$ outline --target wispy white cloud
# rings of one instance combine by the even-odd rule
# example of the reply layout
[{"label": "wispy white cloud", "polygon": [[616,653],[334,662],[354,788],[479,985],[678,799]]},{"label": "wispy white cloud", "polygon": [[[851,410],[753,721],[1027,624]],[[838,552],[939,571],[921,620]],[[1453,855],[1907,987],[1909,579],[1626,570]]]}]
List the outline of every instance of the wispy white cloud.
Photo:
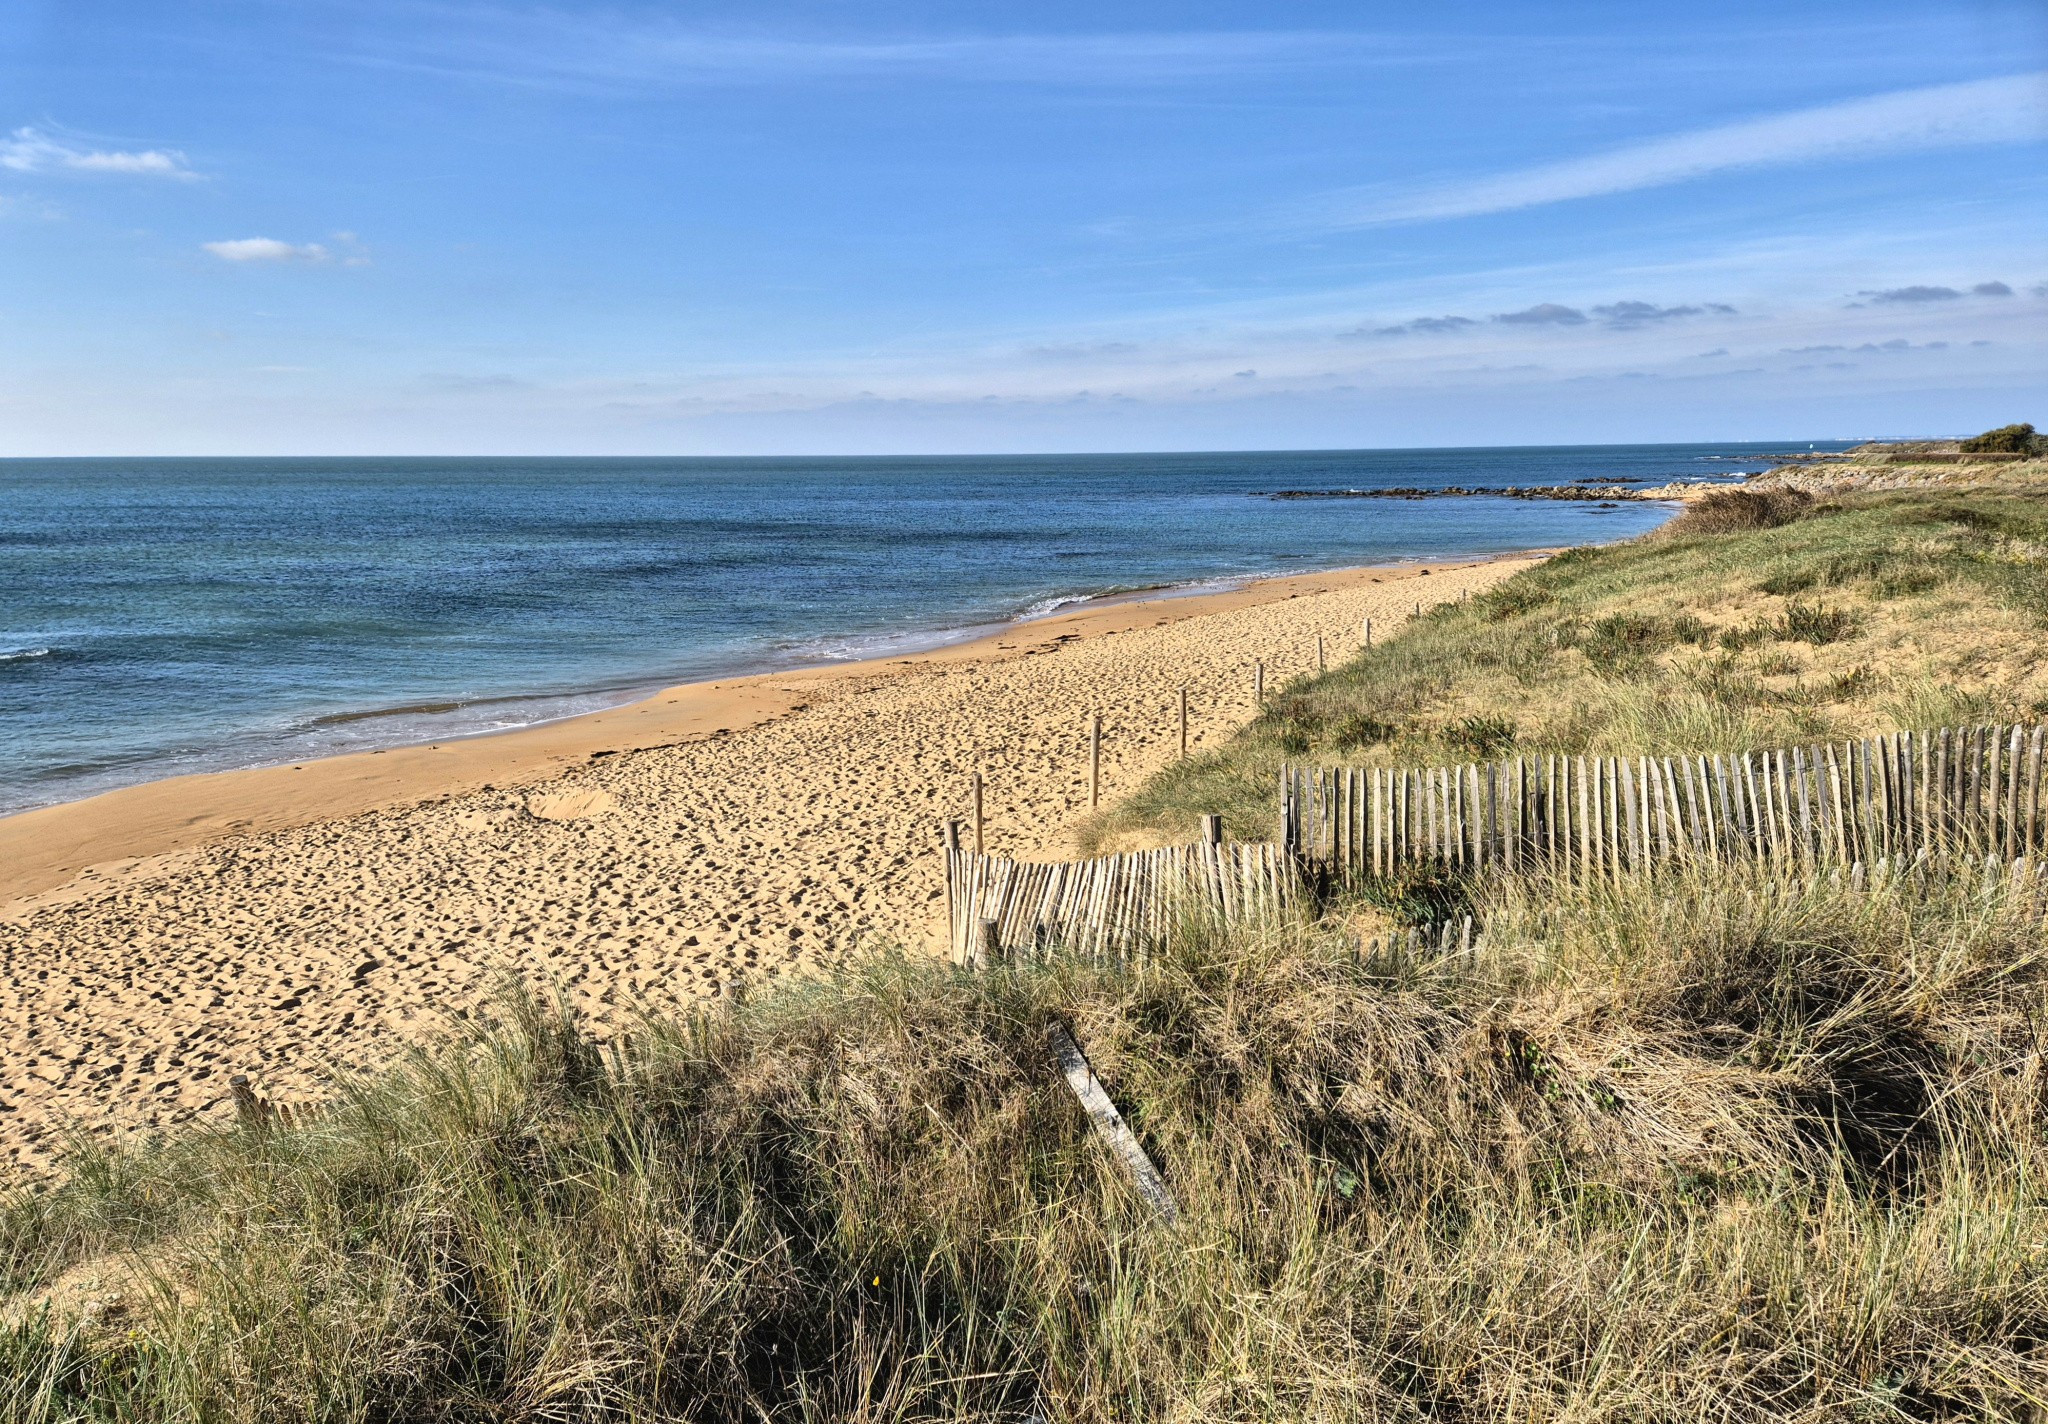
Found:
[{"label": "wispy white cloud", "polygon": [[336,261],[345,266],[365,266],[370,261],[351,232],[334,234],[338,249],[316,241],[296,244],[268,237],[254,237],[201,243],[201,249],[224,261],[245,264],[323,264]]},{"label": "wispy white cloud", "polygon": [[0,169],[26,173],[64,171],[190,180],[196,177],[182,151],[163,149],[133,150],[95,149],[60,140],[35,127],[24,126],[0,140]]},{"label": "wispy white cloud", "polygon": [[1336,226],[1358,226],[1475,216],[1683,182],[1725,171],[1976,145],[2038,141],[2048,137],[2048,72],[2037,72],[1897,92],[1665,137],[1597,154],[1499,174],[1375,194],[1355,194],[1324,217]]}]

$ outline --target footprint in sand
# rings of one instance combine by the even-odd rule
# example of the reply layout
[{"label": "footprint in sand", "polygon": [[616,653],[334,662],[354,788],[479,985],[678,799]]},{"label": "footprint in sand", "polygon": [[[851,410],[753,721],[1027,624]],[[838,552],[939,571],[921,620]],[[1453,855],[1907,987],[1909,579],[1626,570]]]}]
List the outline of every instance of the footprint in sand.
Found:
[{"label": "footprint in sand", "polygon": [[598,789],[583,789],[537,795],[529,798],[527,804],[528,813],[539,820],[567,821],[591,818],[616,808],[617,802],[610,794]]}]

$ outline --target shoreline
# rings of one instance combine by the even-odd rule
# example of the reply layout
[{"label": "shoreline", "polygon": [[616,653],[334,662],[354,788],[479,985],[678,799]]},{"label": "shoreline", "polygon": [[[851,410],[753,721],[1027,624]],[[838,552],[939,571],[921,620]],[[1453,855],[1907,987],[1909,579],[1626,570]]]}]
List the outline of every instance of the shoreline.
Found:
[{"label": "shoreline", "polygon": [[870,676],[901,667],[952,663],[1008,651],[1004,640],[1038,637],[1048,629],[1083,638],[1119,630],[1109,625],[1168,604],[1176,621],[1365,581],[1428,576],[1429,568],[1448,569],[1545,558],[1556,550],[1537,549],[1431,561],[1425,559],[1241,579],[1215,579],[1082,598],[1042,615],[924,635],[941,640],[864,659],[789,667],[626,691],[617,704],[507,728],[460,732],[439,738],[236,768],[173,774],[0,816],[0,919],[93,871],[146,869],[142,862],[236,836],[285,830],[474,791],[523,787],[589,760],[725,735],[761,725],[792,710],[802,698],[785,685]]},{"label": "shoreline", "polygon": [[155,1131],[228,1113],[230,1076],[244,1073],[266,1099],[304,1103],[329,1096],[337,1073],[370,1072],[407,1046],[494,1010],[508,981],[560,997],[599,1035],[630,1030],[646,1010],[674,1011],[731,983],[819,973],[870,947],[944,953],[944,891],[938,823],[967,815],[974,776],[985,783],[987,849],[1017,859],[1066,859],[1090,818],[1089,727],[1101,719],[1101,790],[1110,803],[1176,760],[1178,695],[1188,696],[1190,753],[1220,745],[1257,714],[1255,666],[1269,691],[1350,655],[1369,616],[1376,640],[1395,636],[1414,611],[1482,591],[1544,556],[1521,553],[1483,561],[1382,565],[1269,579],[1226,592],[1134,598],[1065,612],[932,652],[674,687],[634,705],[513,732],[266,769],[179,777],[1,820],[0,1045],[14,1071],[0,1087],[0,1172],[51,1166],[70,1132]]},{"label": "shoreline", "polygon": [[[295,725],[298,737],[320,729],[406,722],[423,716],[480,711],[496,707],[529,707],[537,715],[508,723],[451,722],[443,728],[415,725],[394,729],[390,740],[371,738],[358,745],[306,745],[295,756],[288,744],[275,745],[245,760],[233,749],[282,736],[269,730],[245,729],[212,752],[192,756],[199,765],[120,778],[113,768],[78,778],[78,787],[47,800],[0,807],[0,850],[5,848],[4,827],[14,819],[166,782],[260,771],[521,733],[635,706],[677,689],[881,664],[991,639],[1048,619],[1132,601],[1200,597],[1231,592],[1274,580],[1348,571],[1343,567],[1302,572],[1216,575],[1180,582],[1151,584],[1096,594],[1048,595],[1008,618],[900,631],[820,636],[815,644],[869,645],[860,655],[822,661],[765,653],[737,659],[726,667],[678,676],[655,673],[566,690],[497,692],[464,699],[407,701],[310,715]],[[1425,556],[1357,568],[1400,568],[1435,563],[1442,567],[1555,551],[1541,548],[1448,556],[1434,561]],[[0,861],[0,907],[8,900],[4,859]]]}]

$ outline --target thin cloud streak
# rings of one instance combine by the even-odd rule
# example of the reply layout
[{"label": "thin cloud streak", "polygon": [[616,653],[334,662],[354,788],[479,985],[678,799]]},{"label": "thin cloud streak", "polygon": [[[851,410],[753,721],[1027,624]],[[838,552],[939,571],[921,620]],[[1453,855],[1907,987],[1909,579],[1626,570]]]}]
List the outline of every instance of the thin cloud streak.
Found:
[{"label": "thin cloud streak", "polygon": [[886,78],[1110,86],[1289,72],[1342,65],[1410,63],[1443,57],[1409,38],[1353,32],[1284,30],[1143,32],[1112,34],[1017,34],[848,40],[712,30],[671,24],[622,24],[614,17],[592,17],[553,9],[479,17],[469,10],[443,31],[429,26],[395,49],[354,53],[357,61],[427,69],[519,83],[561,82],[637,86]]},{"label": "thin cloud streak", "polygon": [[1372,199],[1330,218],[1329,226],[1352,227],[1470,217],[1684,182],[1725,171],[1966,146],[2037,141],[2048,137],[2048,71],[1908,90],[1672,136],[1580,158]]}]

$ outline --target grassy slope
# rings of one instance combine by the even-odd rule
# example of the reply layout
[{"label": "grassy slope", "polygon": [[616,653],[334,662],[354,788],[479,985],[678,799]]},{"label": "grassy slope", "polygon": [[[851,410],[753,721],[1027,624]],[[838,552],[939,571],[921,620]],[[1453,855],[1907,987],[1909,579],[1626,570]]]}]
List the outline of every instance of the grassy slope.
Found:
[{"label": "grassy slope", "polygon": [[1246,734],[1159,777],[1096,824],[1091,840],[1104,848],[1191,838],[1199,814],[1220,811],[1237,836],[1271,838],[1275,774],[1285,760],[1357,765],[1414,765],[1528,753],[1729,751],[1905,727],[2048,713],[2048,674],[2037,655],[2048,613],[2048,491],[1853,495],[1785,526],[1728,534],[1666,533],[1625,544],[1570,551],[1466,604],[1438,607],[1389,642],[1323,675],[1288,685]]},{"label": "grassy slope", "polygon": [[[647,1032],[624,1062],[516,998],[502,1025],[347,1090],[343,1109],[314,1127],[82,1150],[66,1183],[18,1190],[0,1213],[0,1416],[9,1419],[1481,1419],[2038,1419],[2048,1407],[2048,1209],[2042,1205],[2047,1010],[2036,887],[1790,885],[1737,872],[1680,872],[1610,888],[1490,883],[1473,890],[1487,933],[1476,963],[1357,964],[1335,918],[1247,940],[1192,927],[1170,955],[1131,973],[1060,964],[979,976],[893,958]],[[1773,530],[1575,553],[1286,696],[1242,746],[1165,779],[1140,812],[1163,822],[1242,780],[1253,824],[1283,740],[1328,756],[1357,715],[1390,723],[1391,737],[1342,754],[1403,759],[1441,753],[1512,720],[1520,747],[1715,745],[2031,706],[2043,506],[1990,496],[1886,498]],[[1184,1205],[1178,1232],[1158,1228],[1091,1140],[1043,1045],[1049,1022],[1069,1022]],[[1962,669],[1961,694],[1929,691]]]},{"label": "grassy slope", "polygon": [[[1335,934],[1301,925],[1254,944],[1195,934],[1165,961],[1133,974],[1065,967],[972,977],[939,965],[878,960],[841,979],[655,1032],[623,1068],[539,1012],[358,1090],[330,1123],[270,1136],[230,1133],[83,1160],[69,1187],[15,1199],[0,1222],[0,1261],[17,1289],[90,1270],[115,1304],[83,1329],[34,1315],[0,1343],[0,1399],[7,1419],[1025,1419],[1698,1419],[2022,1417],[2048,1403],[2048,1212],[2042,1208],[2043,973],[2030,898],[1958,886],[1799,889],[1719,878],[1595,889],[1495,886],[1486,952],[1475,964],[1358,964]],[[1070,1020],[1183,1202],[1182,1228],[1159,1228],[1094,1145],[1044,1052],[1043,1027]]]}]

